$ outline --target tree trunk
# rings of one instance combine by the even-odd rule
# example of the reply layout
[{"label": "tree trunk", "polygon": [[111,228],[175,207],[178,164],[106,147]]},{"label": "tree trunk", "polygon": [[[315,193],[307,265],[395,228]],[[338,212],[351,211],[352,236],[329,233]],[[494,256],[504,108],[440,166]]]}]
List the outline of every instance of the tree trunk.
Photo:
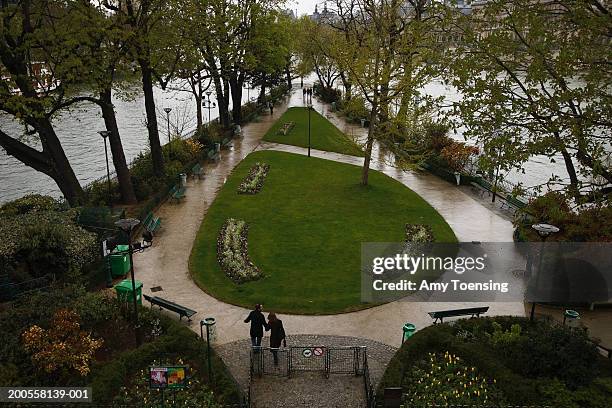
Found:
[{"label": "tree trunk", "polygon": [[145,100],[145,106],[147,122],[147,128],[154,174],[158,177],[165,177],[163,155],[159,138],[156,109],[153,91],[152,72],[147,60],[141,59],[139,63],[142,73],[142,82]]},{"label": "tree trunk", "polygon": [[287,84],[289,88],[292,88],[292,83],[291,72],[290,68],[291,64],[290,61],[286,64],[285,69],[285,71]]},{"label": "tree trunk", "polygon": [[241,113],[242,105],[242,91],[243,83],[241,80],[242,75],[237,76],[234,74],[232,74],[229,81],[231,93],[232,101],[232,112],[233,122],[236,124],[242,124],[242,111]]},{"label": "tree trunk", "polygon": [[377,115],[377,103],[375,102],[372,107],[370,115],[370,122],[369,126],[367,139],[365,152],[364,163],[362,170],[362,185],[367,186],[368,184],[370,163],[374,139]]},{"label": "tree trunk", "polygon": [[203,126],[203,121],[202,117],[203,111],[202,107],[203,97],[202,80],[201,76],[201,72],[198,72],[196,78],[195,91],[194,93],[196,105],[197,123],[197,133],[200,134],[202,130]]},{"label": "tree trunk", "polygon": [[122,202],[128,204],[135,204],[137,201],[122,145],[121,139],[112,102],[112,92],[110,88],[100,92],[102,114],[106,128],[110,133],[109,140],[113,163],[116,171]]},{"label": "tree trunk", "polygon": [[340,77],[342,81],[345,92],[345,97],[343,98],[347,101],[351,99],[352,97],[352,84],[349,80],[348,77],[345,72],[340,72]]}]

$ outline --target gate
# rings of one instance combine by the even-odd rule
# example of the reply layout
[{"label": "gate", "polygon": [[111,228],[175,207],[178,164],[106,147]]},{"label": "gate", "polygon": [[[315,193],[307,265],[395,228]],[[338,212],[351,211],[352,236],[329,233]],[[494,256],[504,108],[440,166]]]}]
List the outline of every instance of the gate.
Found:
[{"label": "gate", "polygon": [[[287,348],[276,349],[267,347],[254,347],[251,351],[251,375],[261,376],[266,375],[289,376],[293,373],[302,371],[307,372],[321,372],[328,376],[332,374],[344,374],[365,375],[367,363],[367,348],[363,346],[335,347],[319,346],[292,346]],[[275,364],[275,354],[277,364]]]}]

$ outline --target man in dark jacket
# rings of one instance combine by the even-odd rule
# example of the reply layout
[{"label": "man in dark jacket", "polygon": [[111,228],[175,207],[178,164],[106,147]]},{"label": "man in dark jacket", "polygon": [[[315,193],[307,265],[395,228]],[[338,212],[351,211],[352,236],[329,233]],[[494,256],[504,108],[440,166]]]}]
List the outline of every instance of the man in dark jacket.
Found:
[{"label": "man in dark jacket", "polygon": [[269,328],[265,318],[262,312],[262,307],[260,304],[256,304],[254,310],[249,313],[248,317],[243,321],[246,323],[251,323],[250,330],[250,335],[253,348],[254,347],[260,347],[263,335],[264,329],[269,331]]}]

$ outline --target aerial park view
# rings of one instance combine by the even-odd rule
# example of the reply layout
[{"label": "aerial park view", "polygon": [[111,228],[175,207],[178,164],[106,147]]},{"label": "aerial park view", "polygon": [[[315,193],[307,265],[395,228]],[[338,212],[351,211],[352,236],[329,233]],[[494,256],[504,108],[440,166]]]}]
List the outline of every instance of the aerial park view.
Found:
[{"label": "aerial park view", "polygon": [[525,407],[610,408],[612,399],[612,4],[599,0],[0,0],[0,406],[88,407],[333,408]]}]

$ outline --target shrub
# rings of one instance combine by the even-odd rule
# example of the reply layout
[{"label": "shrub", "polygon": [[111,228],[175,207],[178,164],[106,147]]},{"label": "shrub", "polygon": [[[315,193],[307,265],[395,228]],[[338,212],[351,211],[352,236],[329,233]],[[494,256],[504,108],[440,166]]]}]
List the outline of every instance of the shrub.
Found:
[{"label": "shrub", "polygon": [[10,217],[0,217],[0,234],[3,238],[0,242],[0,259],[4,268],[10,267],[25,271],[27,277],[34,278],[54,274],[58,277],[66,275],[80,273],[82,268],[97,257],[97,245],[96,236],[80,227],[74,222],[75,211],[59,212],[36,212]]},{"label": "shrub", "polygon": [[338,101],[341,97],[341,92],[338,90],[333,88],[321,86],[318,82],[313,88],[314,93],[320,97],[324,102],[331,103]]},{"label": "shrub", "polygon": [[495,387],[496,379],[488,379],[480,375],[476,367],[467,367],[460,358],[446,351],[443,356],[441,353],[429,353],[427,359],[418,364],[409,374],[409,391],[407,398],[409,403],[418,405],[425,404],[450,404],[454,405],[469,404],[501,404],[503,399]]},{"label": "shrub", "polygon": [[478,154],[478,148],[466,144],[462,142],[454,141],[446,146],[440,151],[440,155],[450,169],[457,172],[463,172],[471,157]]},{"label": "shrub", "polygon": [[350,100],[344,101],[343,114],[352,121],[358,120],[369,117],[369,113],[365,105],[365,102],[363,98],[358,96],[353,96]]},{"label": "shrub", "polygon": [[86,376],[90,370],[90,364],[96,350],[101,347],[103,341],[99,339],[93,339],[90,334],[82,330],[79,322],[80,318],[78,314],[71,310],[61,309],[55,312],[49,328],[44,329],[37,325],[33,325],[22,334],[25,349],[30,353],[35,366],[49,374],[59,370],[66,370],[75,371],[82,376]]},{"label": "shrub", "polygon": [[0,216],[10,216],[21,215],[36,212],[40,212],[59,211],[65,207],[57,200],[52,197],[35,194],[31,194],[6,203],[0,207]]}]

